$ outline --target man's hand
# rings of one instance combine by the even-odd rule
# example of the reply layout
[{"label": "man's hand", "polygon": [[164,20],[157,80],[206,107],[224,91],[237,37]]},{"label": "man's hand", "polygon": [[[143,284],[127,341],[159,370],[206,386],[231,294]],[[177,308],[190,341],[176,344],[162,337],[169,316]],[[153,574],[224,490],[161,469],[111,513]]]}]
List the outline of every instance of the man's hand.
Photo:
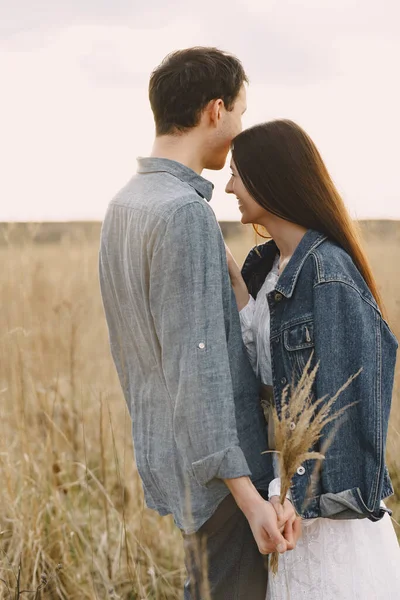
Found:
[{"label": "man's hand", "polygon": [[261,554],[269,554],[276,550],[280,553],[285,553],[287,549],[287,543],[284,536],[284,530],[282,535],[278,521],[277,514],[272,504],[260,497],[259,502],[252,504],[250,509],[243,511],[248,521]]},{"label": "man's hand", "polygon": [[279,496],[271,496],[270,502],[276,513],[278,521],[278,526],[286,541],[287,546],[287,550],[293,550],[296,546],[297,542],[301,535],[301,518],[297,516],[294,507],[290,501],[287,498],[282,506]]},{"label": "man's hand", "polygon": [[243,476],[238,478],[228,479],[223,480],[232,494],[238,506],[247,519],[251,528],[252,532],[261,554],[269,554],[276,550],[281,553],[285,552],[287,548],[286,541],[279,528],[277,514],[274,508],[270,502],[265,500],[256,489],[254,485],[248,477]]}]

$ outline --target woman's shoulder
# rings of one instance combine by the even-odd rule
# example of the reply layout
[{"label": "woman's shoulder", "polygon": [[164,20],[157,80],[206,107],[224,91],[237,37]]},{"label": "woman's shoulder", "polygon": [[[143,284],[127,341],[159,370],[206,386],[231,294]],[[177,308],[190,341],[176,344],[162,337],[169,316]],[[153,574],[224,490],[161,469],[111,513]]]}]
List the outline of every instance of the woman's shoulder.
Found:
[{"label": "woman's shoulder", "polygon": [[337,274],[353,273],[353,271],[357,269],[349,253],[340,245],[331,239],[325,238],[317,247],[313,249],[312,253],[318,264],[321,277],[330,276]]},{"label": "woman's shoulder", "polygon": [[268,242],[254,246],[247,255],[243,264],[242,270],[242,274],[253,270],[254,269],[258,269],[260,264],[265,265],[263,264],[268,263],[269,267],[269,271],[272,266],[278,250],[275,242],[271,238]]},{"label": "woman's shoulder", "polygon": [[321,284],[337,282],[338,284],[349,285],[356,289],[362,296],[374,305],[376,305],[375,300],[366,282],[351,256],[344,248],[334,241],[326,238],[319,246],[312,251],[316,267],[316,283]]},{"label": "woman's shoulder", "polygon": [[274,241],[270,240],[269,242],[256,246],[250,251],[245,260],[241,271],[244,280],[250,292],[255,299],[268,274],[271,270],[278,250]]}]

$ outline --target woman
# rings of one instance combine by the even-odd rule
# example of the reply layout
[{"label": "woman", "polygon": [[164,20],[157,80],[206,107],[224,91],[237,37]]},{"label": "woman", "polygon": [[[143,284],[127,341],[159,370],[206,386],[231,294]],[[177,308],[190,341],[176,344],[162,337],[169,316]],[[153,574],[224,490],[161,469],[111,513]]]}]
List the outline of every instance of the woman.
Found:
[{"label": "woman", "polygon": [[[271,234],[271,241],[252,250],[241,271],[228,251],[228,265],[241,319],[243,338],[252,366],[261,379],[264,402],[275,403],[279,414],[282,393],[287,385],[298,381],[308,361],[319,365],[313,391],[313,398],[331,397],[353,375],[363,369],[335,403],[335,411],[352,403],[330,444],[311,497],[309,491],[315,463],[309,460],[299,468],[292,482],[290,496],[296,510],[303,519],[303,534],[295,550],[280,557],[278,575],[270,577],[267,597],[272,600],[307,598],[307,600],[400,598],[400,552],[388,510],[382,502],[393,490],[384,459],[397,347],[397,342],[385,320],[382,302],[367,259],[362,249],[354,226],[313,142],[301,128],[291,121],[280,120],[256,126],[240,134],[234,141],[232,151],[232,175],[225,191],[237,197],[243,223],[260,224]],[[270,495],[279,495],[280,484],[277,473],[270,489]],[[320,443],[321,447],[335,426],[334,422],[325,427]],[[273,427],[268,423],[269,445],[273,451]]]}]

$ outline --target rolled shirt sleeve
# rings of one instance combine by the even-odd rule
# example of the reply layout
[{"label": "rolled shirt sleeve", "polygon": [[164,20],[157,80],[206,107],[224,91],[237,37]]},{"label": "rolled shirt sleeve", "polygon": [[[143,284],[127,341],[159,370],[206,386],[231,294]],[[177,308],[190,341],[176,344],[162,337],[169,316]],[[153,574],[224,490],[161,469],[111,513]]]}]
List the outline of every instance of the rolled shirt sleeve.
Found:
[{"label": "rolled shirt sleeve", "polygon": [[186,468],[201,486],[205,486],[214,478],[228,479],[251,475],[246,459],[239,445],[236,424],[234,399],[227,344],[229,329],[224,312],[224,298],[231,302],[232,297],[222,235],[213,211],[204,201],[199,199],[185,204],[176,209],[160,231],[155,249],[151,258],[150,275],[150,307],[161,349],[162,369],[173,410],[173,429],[176,443]]}]

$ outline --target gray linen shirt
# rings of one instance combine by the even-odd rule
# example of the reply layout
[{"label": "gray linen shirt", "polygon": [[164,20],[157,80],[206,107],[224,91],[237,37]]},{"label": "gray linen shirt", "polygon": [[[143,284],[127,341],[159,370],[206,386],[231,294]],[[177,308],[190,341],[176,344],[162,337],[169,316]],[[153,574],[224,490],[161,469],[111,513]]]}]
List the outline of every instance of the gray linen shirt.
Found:
[{"label": "gray linen shirt", "polygon": [[213,211],[208,203],[212,195],[212,184],[182,164],[161,158],[140,158],[138,172],[110,203],[102,228],[99,261],[100,286],[109,333],[111,351],[132,420],[136,463],[143,485],[147,505],[162,515],[172,513],[177,525],[187,533],[198,530],[229,492],[222,479],[250,476],[257,487],[266,490],[273,476],[271,456],[262,453],[267,447],[266,430],[259,402],[259,385],[248,360],[242,339],[238,311],[229,278],[222,234]]}]

